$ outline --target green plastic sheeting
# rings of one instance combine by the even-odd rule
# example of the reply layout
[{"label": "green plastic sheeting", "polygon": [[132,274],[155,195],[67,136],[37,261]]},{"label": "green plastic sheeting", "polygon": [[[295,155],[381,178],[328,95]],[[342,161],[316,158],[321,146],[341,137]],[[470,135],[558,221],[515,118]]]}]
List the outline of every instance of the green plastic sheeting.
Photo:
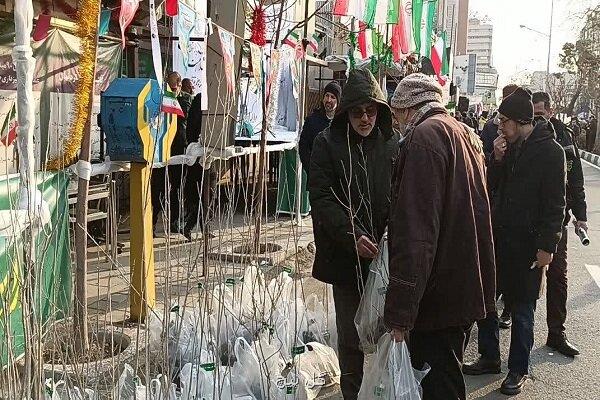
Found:
[{"label": "green plastic sheeting", "polygon": [[[277,199],[277,213],[295,214],[296,179],[297,151],[295,150],[285,150],[282,155],[279,167],[279,175]],[[305,171],[302,171],[301,200],[302,200],[300,212],[302,216],[307,216],[310,210],[309,195],[307,189],[307,175]]]},{"label": "green plastic sheeting", "polygon": [[[65,317],[71,305],[71,270],[67,189],[68,181],[65,173],[37,173],[36,178],[37,186],[49,206],[52,221],[37,233],[35,240],[37,269],[41,269],[41,276],[37,277],[37,283],[41,285],[41,299],[35,299],[40,308],[39,314],[44,324]],[[13,236],[0,238],[0,369],[4,368],[8,362],[14,361],[23,355],[25,346],[21,301],[23,280],[28,272],[24,268],[24,252],[22,236],[23,232],[16,232]],[[16,209],[20,181],[18,175],[14,175],[0,179],[0,210]]]}]

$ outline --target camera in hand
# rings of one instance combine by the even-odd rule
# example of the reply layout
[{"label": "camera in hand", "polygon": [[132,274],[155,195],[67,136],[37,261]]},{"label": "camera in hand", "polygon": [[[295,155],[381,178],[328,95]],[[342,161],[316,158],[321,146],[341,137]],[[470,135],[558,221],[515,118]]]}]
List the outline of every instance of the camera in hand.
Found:
[{"label": "camera in hand", "polygon": [[590,244],[590,240],[588,236],[586,231],[582,228],[578,228],[577,227],[576,232],[579,237],[581,242],[584,246],[588,246]]}]

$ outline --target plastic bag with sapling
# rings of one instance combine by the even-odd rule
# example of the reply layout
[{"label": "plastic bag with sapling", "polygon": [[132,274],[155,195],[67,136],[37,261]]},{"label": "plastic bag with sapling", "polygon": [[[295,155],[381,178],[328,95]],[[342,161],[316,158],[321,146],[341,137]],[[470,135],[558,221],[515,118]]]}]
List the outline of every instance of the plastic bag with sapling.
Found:
[{"label": "plastic bag with sapling", "polygon": [[303,336],[303,342],[318,342],[328,346],[327,315],[322,301],[318,299],[317,295],[313,293],[307,299],[305,304],[306,308],[307,329]]},{"label": "plastic bag with sapling", "polygon": [[370,365],[370,370],[365,372],[364,378],[359,393],[358,400],[365,400],[379,399],[390,400],[422,400],[422,393],[420,383],[425,376],[429,371],[428,367],[423,371],[414,370],[411,364],[410,357],[406,342],[399,343],[392,340],[391,335],[387,333],[380,338],[375,358]]},{"label": "plastic bag with sapling", "polygon": [[142,384],[140,380],[135,374],[134,370],[129,364],[125,364],[124,369],[113,392],[113,399],[118,400],[177,400],[175,386],[167,382],[164,376],[159,375],[157,378],[151,380],[148,387]]},{"label": "plastic bag with sapling", "polygon": [[245,269],[242,285],[240,302],[241,306],[241,314],[245,323],[249,323],[255,321],[263,321],[265,318],[266,306],[268,299],[265,293],[266,287],[263,273],[255,266],[251,265]]},{"label": "plastic bag with sapling", "polygon": [[383,320],[386,293],[389,282],[388,251],[387,234],[384,234],[379,246],[380,251],[377,256],[371,263],[369,269],[369,273],[363,294],[354,320],[362,349],[366,353],[372,353],[376,350],[376,346],[379,339],[386,331]]},{"label": "plastic bag with sapling", "polygon": [[82,390],[76,386],[71,387],[67,385],[65,381],[59,381],[55,383],[52,379],[47,379],[45,383],[44,400],[96,400],[99,398],[96,392],[87,388]]},{"label": "plastic bag with sapling", "polygon": [[254,399],[262,399],[266,397],[263,391],[263,384],[260,366],[257,355],[252,348],[244,338],[238,338],[235,343],[234,350],[236,361],[231,368],[231,381],[234,398],[238,396],[250,396]]},{"label": "plastic bag with sapling", "polygon": [[[220,397],[215,397],[217,391],[215,387],[216,379],[216,374],[217,368],[214,362],[209,363],[195,364],[187,363],[180,372],[181,400],[196,400],[200,399],[205,400],[212,400]],[[231,394],[229,390],[229,395]]]},{"label": "plastic bag with sapling", "polygon": [[281,272],[278,276],[271,280],[267,286],[266,299],[265,315],[267,318],[272,315],[275,310],[283,310],[293,297],[293,288],[294,282],[288,272]]},{"label": "plastic bag with sapling", "polygon": [[327,318],[327,325],[326,330],[325,337],[328,341],[327,343],[338,355],[338,338],[336,318],[334,298],[333,295],[333,286],[328,283],[326,291],[326,299],[327,308],[326,312]]}]

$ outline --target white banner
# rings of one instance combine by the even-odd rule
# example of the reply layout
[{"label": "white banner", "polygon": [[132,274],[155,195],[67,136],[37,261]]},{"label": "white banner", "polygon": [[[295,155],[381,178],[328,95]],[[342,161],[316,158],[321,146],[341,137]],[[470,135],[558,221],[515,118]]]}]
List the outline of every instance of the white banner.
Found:
[{"label": "white banner", "polygon": [[154,0],[149,0],[150,22],[152,53],[153,63],[156,77],[160,88],[164,91],[163,84],[163,76],[162,55],[161,51],[157,25],[156,12],[155,4]]},{"label": "white banner", "polygon": [[173,45],[173,62],[174,70],[180,73],[183,78],[187,78],[191,80],[195,88],[195,94],[201,93],[202,97],[202,109],[207,111],[208,107],[207,76],[206,72],[207,58],[207,38],[211,31],[206,19],[207,5],[207,0],[195,0],[195,10],[183,2],[179,2],[179,15],[174,18],[173,25],[173,35],[179,38],[177,45]]}]

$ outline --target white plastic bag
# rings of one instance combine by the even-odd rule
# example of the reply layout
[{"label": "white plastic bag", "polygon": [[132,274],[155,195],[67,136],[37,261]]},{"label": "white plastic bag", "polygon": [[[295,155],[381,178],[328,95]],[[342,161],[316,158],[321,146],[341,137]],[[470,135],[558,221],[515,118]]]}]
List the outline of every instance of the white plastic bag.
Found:
[{"label": "white plastic bag", "polygon": [[389,333],[385,333],[380,339],[377,348],[377,352],[369,370],[365,373],[358,397],[359,400],[370,400],[374,399],[393,400],[422,400],[422,392],[420,383],[425,376],[429,371],[428,367],[423,371],[414,370],[411,364],[410,357],[407,346],[405,342],[398,343],[394,341]]},{"label": "white plastic bag", "polygon": [[310,342],[318,342],[327,345],[329,344],[327,338],[327,316],[323,302],[318,299],[317,295],[313,293],[314,294],[309,295],[305,303],[306,308],[307,330],[303,337],[303,341],[307,343]]},{"label": "white plastic bag", "polygon": [[327,322],[326,331],[324,335],[328,345],[338,354],[338,338],[336,318],[335,305],[333,294],[333,286],[328,283],[326,291],[326,301],[323,303],[327,305],[326,313],[327,317]]},{"label": "white plastic bag", "polygon": [[254,399],[262,399],[265,397],[262,392],[262,380],[259,361],[255,352],[245,339],[240,337],[235,342],[234,350],[236,361],[231,368],[231,381],[234,398],[241,396],[249,396]]},{"label": "white plastic bag", "polygon": [[389,282],[388,249],[387,236],[385,233],[379,245],[380,250],[377,256],[371,263],[369,269],[369,273],[363,294],[354,320],[357,330],[363,352],[369,354],[375,351],[378,340],[386,331],[383,320],[386,293]]},{"label": "white plastic bag", "polygon": [[47,379],[45,383],[44,400],[97,400],[98,396],[97,393],[90,389],[80,389],[76,386],[68,386],[65,381],[61,380],[55,383],[52,379]]}]

